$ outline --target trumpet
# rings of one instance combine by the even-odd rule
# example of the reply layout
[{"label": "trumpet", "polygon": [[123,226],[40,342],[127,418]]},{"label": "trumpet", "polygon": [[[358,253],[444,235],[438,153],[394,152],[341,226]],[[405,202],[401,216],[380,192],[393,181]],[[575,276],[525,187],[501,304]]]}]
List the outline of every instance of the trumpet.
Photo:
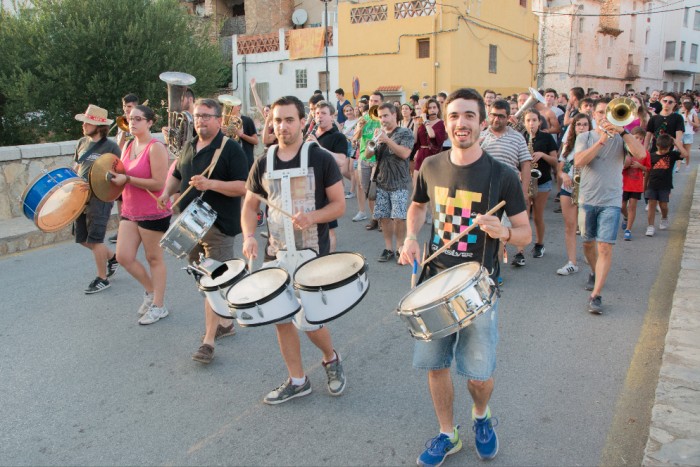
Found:
[{"label": "trumpet", "polygon": [[377,145],[379,144],[378,141],[379,137],[382,135],[383,131],[382,129],[377,129],[376,131],[375,129],[375,134],[372,140],[368,141],[366,146],[367,148],[368,149],[372,151],[376,151]]}]

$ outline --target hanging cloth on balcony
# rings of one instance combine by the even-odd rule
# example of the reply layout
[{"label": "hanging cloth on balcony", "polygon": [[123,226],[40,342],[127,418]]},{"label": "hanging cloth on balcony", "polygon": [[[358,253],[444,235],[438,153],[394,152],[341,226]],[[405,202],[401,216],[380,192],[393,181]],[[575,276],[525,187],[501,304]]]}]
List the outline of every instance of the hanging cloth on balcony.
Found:
[{"label": "hanging cloth on balcony", "polygon": [[327,28],[319,27],[314,28],[310,28],[290,30],[289,39],[289,56],[290,60],[319,57],[323,55],[324,47],[324,34]]}]

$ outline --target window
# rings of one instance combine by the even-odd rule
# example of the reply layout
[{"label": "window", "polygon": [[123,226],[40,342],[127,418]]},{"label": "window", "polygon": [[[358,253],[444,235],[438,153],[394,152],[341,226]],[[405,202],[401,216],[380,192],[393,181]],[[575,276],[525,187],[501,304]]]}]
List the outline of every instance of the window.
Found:
[{"label": "window", "polygon": [[430,39],[417,39],[417,58],[430,58]]},{"label": "window", "polygon": [[607,60],[607,69],[611,69],[612,62],[612,58],[610,57],[608,57]]},{"label": "window", "polygon": [[489,48],[489,73],[497,73],[497,46],[490,43]]},{"label": "window", "polygon": [[688,27],[689,9],[689,7],[685,7],[684,12],[683,23],[683,27]]},{"label": "window", "polygon": [[644,60],[644,66],[643,71],[646,72],[648,71],[648,66],[649,60],[650,59],[646,58]]},{"label": "window", "polygon": [[632,15],[631,17],[630,32],[630,43],[634,43],[635,42],[636,30],[636,15]]},{"label": "window", "polygon": [[681,41],[680,56],[680,61],[684,61],[685,59],[685,49],[686,43],[685,41]]},{"label": "window", "polygon": [[681,81],[679,87],[679,92],[684,92],[686,90],[685,86],[685,82],[683,81]]},{"label": "window", "polygon": [[576,66],[579,67],[581,66],[582,60],[582,55],[581,53],[577,53],[576,60]]},{"label": "window", "polygon": [[668,82],[666,81],[664,81],[662,85],[662,91],[668,91]]},{"label": "window", "polygon": [[694,30],[700,30],[700,11],[696,10],[695,9],[694,16]]},{"label": "window", "polygon": [[296,71],[295,69],[296,83],[296,88],[307,88],[307,70],[305,69],[297,69]]},{"label": "window", "polygon": [[319,87],[318,89],[325,93],[329,92],[329,72],[328,72],[323,71],[318,73],[318,77]]},{"label": "window", "polygon": [[648,45],[649,39],[649,35],[650,31],[647,29],[645,33],[645,45]]},{"label": "window", "polygon": [[668,41],[670,42],[666,42],[665,51],[665,60],[672,60],[675,58],[675,54],[676,42],[674,41]]},{"label": "window", "polygon": [[527,0],[519,0],[519,3],[521,7],[525,7],[526,9],[527,5]]},{"label": "window", "polygon": [[582,33],[584,30],[584,18],[579,18],[578,31],[580,33]]},{"label": "window", "polygon": [[674,80],[673,85],[673,91],[674,93],[678,92],[678,82],[675,82]]},{"label": "window", "polygon": [[690,63],[697,63],[698,49],[698,44],[691,44],[690,57]]}]

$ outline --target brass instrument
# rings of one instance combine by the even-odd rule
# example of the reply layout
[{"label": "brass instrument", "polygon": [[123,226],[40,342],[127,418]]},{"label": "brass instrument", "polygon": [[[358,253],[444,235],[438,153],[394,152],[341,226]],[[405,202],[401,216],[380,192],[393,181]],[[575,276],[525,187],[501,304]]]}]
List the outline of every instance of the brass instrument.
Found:
[{"label": "brass instrument", "polygon": [[369,108],[368,113],[370,119],[375,121],[379,121],[380,119],[378,114],[379,106],[380,105],[374,105]]},{"label": "brass instrument", "polygon": [[544,98],[538,91],[533,88],[529,88],[530,96],[524,104],[518,110],[513,116],[517,123],[508,122],[508,126],[510,126],[518,132],[523,133],[525,130],[524,126],[520,119],[525,111],[529,109],[539,102],[545,104],[546,102]]},{"label": "brass instrument", "polygon": [[379,128],[375,130],[374,136],[371,140],[367,142],[366,147],[368,149],[375,152],[378,144],[378,140],[381,135],[384,131],[380,128]]},{"label": "brass instrument", "polygon": [[167,138],[167,146],[170,153],[175,157],[179,157],[185,144],[192,139],[192,135],[194,124],[192,115],[187,111],[183,110],[183,97],[188,87],[196,82],[196,78],[189,74],[178,72],[163,72],[158,77],[168,85],[168,124],[169,130]]},{"label": "brass instrument", "polygon": [[220,95],[218,98],[219,102],[223,104],[222,117],[222,130],[225,135],[239,142],[240,138],[238,135],[238,131],[242,129],[243,123],[242,118],[238,115],[233,115],[233,108],[241,105],[242,101],[237,97],[233,95]]},{"label": "brass instrument", "polygon": [[[108,134],[117,126],[122,132],[129,133],[129,123],[127,117],[123,115],[116,117],[114,125],[109,129]],[[141,105],[147,106],[149,101],[148,99]]]},{"label": "brass instrument", "polygon": [[[631,123],[636,117],[636,113],[637,107],[635,103],[632,99],[625,97],[621,97],[611,100],[606,109],[606,118],[612,125],[623,127]],[[609,137],[613,137],[615,134],[604,130]]]},{"label": "brass instrument", "polygon": [[[530,182],[528,188],[528,197],[533,200],[537,196],[538,190],[538,179],[542,177],[542,172],[538,168],[538,163],[533,161],[531,168],[531,174]],[[528,143],[528,150],[532,156],[534,153],[534,148],[533,144],[534,137],[534,133],[530,132]]]},{"label": "brass instrument", "polygon": [[573,205],[578,206],[579,204],[579,193],[581,178],[581,169],[574,166],[573,169],[572,186],[571,199]]}]

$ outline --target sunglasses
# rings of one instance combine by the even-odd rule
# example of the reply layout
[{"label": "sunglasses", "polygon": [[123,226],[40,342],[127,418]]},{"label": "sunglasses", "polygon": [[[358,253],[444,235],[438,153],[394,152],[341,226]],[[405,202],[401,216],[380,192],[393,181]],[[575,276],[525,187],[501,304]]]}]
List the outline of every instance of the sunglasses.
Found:
[{"label": "sunglasses", "polygon": [[491,113],[488,115],[492,118],[502,119],[506,119],[507,117],[507,115]]},{"label": "sunglasses", "polygon": [[662,103],[671,104],[675,104],[675,101],[672,99],[662,99],[661,101]]}]

